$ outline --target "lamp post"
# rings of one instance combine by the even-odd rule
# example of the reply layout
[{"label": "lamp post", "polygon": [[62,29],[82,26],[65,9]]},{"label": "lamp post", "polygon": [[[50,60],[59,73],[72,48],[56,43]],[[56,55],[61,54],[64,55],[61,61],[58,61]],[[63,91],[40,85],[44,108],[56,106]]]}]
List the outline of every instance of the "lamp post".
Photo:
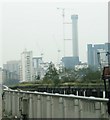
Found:
[{"label": "lamp post", "polygon": [[[100,72],[102,72],[102,78],[104,81],[105,97],[106,98],[108,98],[109,100],[107,104],[108,110],[108,114],[110,115],[110,52],[104,52],[102,53],[106,53],[106,55],[108,59],[107,63],[108,61],[108,64],[107,65],[103,67],[103,71]],[[102,70],[102,68],[100,56],[100,52],[97,53],[98,57],[98,61],[100,66],[101,71]],[[108,82],[108,89],[107,86],[107,80]]]},{"label": "lamp post", "polygon": [[[110,59],[109,54],[110,56],[109,52],[97,52],[98,60],[100,67],[101,73],[101,77],[103,81],[104,79],[104,85],[105,93],[105,97],[108,98],[109,97],[110,85],[110,63],[109,65],[110,60],[109,57]],[[108,61],[107,59],[107,64],[104,66],[102,66],[102,65],[101,61],[102,63],[101,58],[100,54],[101,54],[102,53],[106,54]],[[108,90],[107,87],[107,80],[108,82]]]}]

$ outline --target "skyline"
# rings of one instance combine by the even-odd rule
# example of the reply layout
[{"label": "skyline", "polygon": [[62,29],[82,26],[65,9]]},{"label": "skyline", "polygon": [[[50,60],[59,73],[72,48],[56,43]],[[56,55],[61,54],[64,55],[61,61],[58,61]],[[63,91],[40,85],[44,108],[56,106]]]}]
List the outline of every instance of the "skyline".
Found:
[{"label": "skyline", "polygon": [[[57,62],[58,56],[58,52],[57,52],[60,48],[61,52],[60,58],[61,57],[63,56],[63,52],[62,27],[62,14],[60,10],[58,12],[57,7],[66,8],[74,8],[74,10],[66,10],[65,15],[66,13],[66,20],[70,22],[71,22],[71,15],[74,14],[78,14],[78,32],[79,52],[79,56],[81,61],[86,62],[87,60],[87,44],[98,44],[102,43],[102,44],[108,41],[107,37],[108,37],[107,29],[108,25],[108,4],[106,1],[104,5],[104,3],[50,3],[39,3],[35,4],[23,3],[15,4],[17,3],[4,3],[2,7],[2,22],[3,20],[2,29],[2,37],[3,41],[2,45],[3,49],[2,51],[3,59],[3,63],[7,62],[5,61],[20,59],[20,55],[26,47],[28,49],[26,50],[31,50],[34,52],[34,56],[40,56],[41,53],[45,53],[43,57],[45,61],[50,61]],[[72,54],[72,45],[71,41],[66,41],[66,57],[68,54],[68,56]],[[66,26],[66,30],[67,36],[65,37],[71,37],[71,26]]]}]

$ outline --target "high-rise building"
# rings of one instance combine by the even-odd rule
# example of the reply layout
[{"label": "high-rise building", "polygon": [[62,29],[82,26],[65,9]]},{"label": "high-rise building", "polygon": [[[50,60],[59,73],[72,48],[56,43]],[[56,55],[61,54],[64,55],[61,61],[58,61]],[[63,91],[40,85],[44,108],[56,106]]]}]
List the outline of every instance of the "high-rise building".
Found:
[{"label": "high-rise building", "polygon": [[8,70],[0,68],[0,84],[2,81],[2,84],[11,85],[19,82],[19,78],[18,74],[14,73],[16,72],[11,72]]},{"label": "high-rise building", "polygon": [[70,57],[64,57],[62,58],[63,66],[68,69],[70,68],[70,69],[74,68],[76,67],[74,66],[79,64],[79,60],[78,57],[74,57],[68,56]]},{"label": "high-rise building", "polygon": [[78,15],[73,15],[71,16],[72,24],[72,56],[64,56],[62,59],[63,64],[65,68],[74,68],[76,64],[77,66],[79,63],[79,59],[78,44],[78,24],[77,26],[78,20]]},{"label": "high-rise building", "polygon": [[25,49],[25,51],[21,53],[21,68],[20,68],[21,70],[20,74],[21,72],[21,81],[32,81],[33,79],[33,73],[32,60],[32,51],[26,51]]},{"label": "high-rise building", "polygon": [[3,64],[3,69],[4,69],[11,73],[16,75],[19,81],[20,79],[20,61],[16,60],[10,60],[12,61],[7,61],[7,63],[5,64]]},{"label": "high-rise building", "polygon": [[42,58],[43,57],[33,57],[33,62],[32,60],[33,64],[33,75],[36,80],[35,76],[36,77],[39,78],[37,77],[41,78],[42,74],[41,76],[41,64],[43,63]]},{"label": "high-rise building", "polygon": [[[100,61],[103,66],[108,64],[108,57],[107,53],[110,45],[110,43],[106,43],[104,44],[94,44],[96,45],[88,44],[87,47],[87,58],[88,64],[90,67],[97,68],[99,67],[99,63]],[[99,59],[98,52],[100,54],[100,58]]]}]

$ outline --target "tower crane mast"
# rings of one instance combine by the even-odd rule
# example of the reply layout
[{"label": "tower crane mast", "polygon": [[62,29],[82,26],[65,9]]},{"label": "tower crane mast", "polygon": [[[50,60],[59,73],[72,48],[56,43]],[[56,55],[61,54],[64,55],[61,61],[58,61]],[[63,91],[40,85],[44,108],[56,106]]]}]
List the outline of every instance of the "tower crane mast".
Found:
[{"label": "tower crane mast", "polygon": [[65,10],[67,9],[71,9],[69,8],[62,8],[58,7],[57,10],[61,10],[62,11],[62,15],[63,21],[62,20],[63,24],[63,46],[64,56],[65,58],[65,40],[72,40],[70,39],[65,39],[65,24],[72,24],[68,22],[65,22]]},{"label": "tower crane mast", "polygon": [[65,8],[57,8],[57,9],[62,11],[63,24],[63,43],[64,41],[63,45],[63,49],[64,53],[63,52],[64,55],[63,56],[65,57],[65,40],[64,42],[65,36],[65,28],[64,24],[65,18]]}]

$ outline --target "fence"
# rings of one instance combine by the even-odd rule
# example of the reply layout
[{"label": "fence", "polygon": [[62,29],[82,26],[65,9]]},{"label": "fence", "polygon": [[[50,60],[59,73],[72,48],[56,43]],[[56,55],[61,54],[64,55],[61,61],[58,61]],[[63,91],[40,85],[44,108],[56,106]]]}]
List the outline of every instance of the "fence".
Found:
[{"label": "fence", "polygon": [[22,91],[16,90],[4,90],[2,103],[3,105],[3,115],[4,117],[13,118],[19,118],[23,117],[32,118],[109,118],[109,116],[107,112],[107,105],[108,99],[103,98],[87,97],[71,95],[56,94],[37,92]]}]

